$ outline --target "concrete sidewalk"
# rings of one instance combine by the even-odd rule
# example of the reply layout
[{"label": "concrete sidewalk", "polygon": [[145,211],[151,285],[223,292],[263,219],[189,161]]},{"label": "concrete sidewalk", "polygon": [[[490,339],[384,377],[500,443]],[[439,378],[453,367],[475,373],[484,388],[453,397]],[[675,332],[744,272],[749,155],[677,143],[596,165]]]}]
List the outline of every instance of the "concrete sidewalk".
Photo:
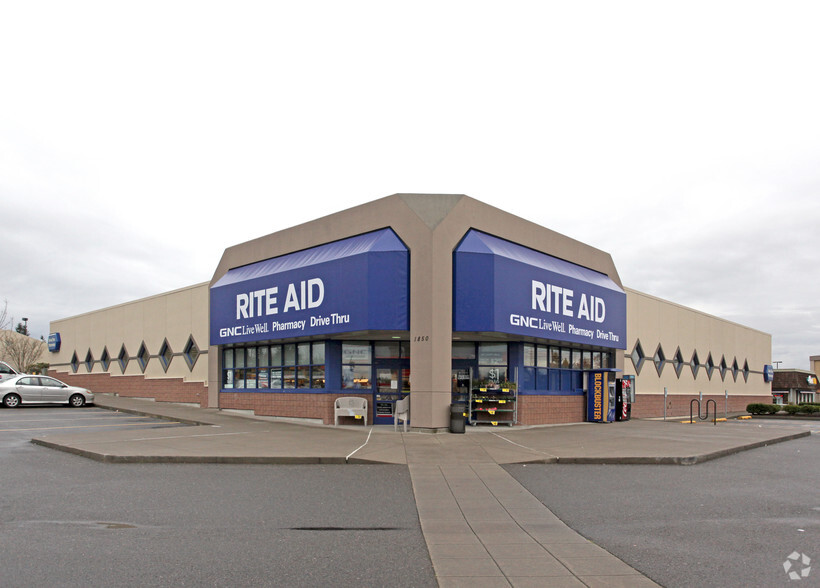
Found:
[{"label": "concrete sidewalk", "polygon": [[421,526],[440,586],[655,586],[654,582],[566,526],[500,466],[515,463],[566,463],[693,464],[753,448],[809,435],[809,431],[796,427],[760,427],[753,421],[689,425],[672,422],[641,420],[609,424],[584,423],[549,427],[467,428],[466,434],[395,433],[392,427],[310,425],[183,405],[97,394],[98,407],[157,417],[199,426],[51,435],[32,442],[105,462],[228,463],[379,463],[408,464]]}]

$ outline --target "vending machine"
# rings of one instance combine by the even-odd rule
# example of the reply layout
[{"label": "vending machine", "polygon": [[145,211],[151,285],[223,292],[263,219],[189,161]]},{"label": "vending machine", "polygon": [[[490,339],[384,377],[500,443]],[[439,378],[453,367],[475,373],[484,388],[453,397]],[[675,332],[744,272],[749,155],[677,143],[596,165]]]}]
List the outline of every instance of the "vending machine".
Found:
[{"label": "vending machine", "polygon": [[615,372],[602,370],[588,371],[587,394],[587,420],[591,422],[613,422],[616,417],[616,383]]},{"label": "vending machine", "polygon": [[616,380],[616,396],[615,417],[617,421],[625,421],[630,420],[632,404],[634,401],[634,375],[626,375]]}]

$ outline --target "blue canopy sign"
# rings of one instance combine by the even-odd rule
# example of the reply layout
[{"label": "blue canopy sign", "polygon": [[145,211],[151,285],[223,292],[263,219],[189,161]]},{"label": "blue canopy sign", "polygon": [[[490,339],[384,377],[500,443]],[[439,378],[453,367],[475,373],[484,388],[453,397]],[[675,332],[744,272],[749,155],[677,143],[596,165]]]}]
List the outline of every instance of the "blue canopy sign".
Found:
[{"label": "blue canopy sign", "polygon": [[454,331],[497,332],[619,349],[626,349],[626,296],[623,290],[604,274],[475,230],[470,230],[454,252]]},{"label": "blue canopy sign", "polygon": [[364,330],[409,330],[409,255],[406,247],[391,229],[383,229],[369,233],[230,270],[210,288],[210,339],[212,345],[269,340]]}]

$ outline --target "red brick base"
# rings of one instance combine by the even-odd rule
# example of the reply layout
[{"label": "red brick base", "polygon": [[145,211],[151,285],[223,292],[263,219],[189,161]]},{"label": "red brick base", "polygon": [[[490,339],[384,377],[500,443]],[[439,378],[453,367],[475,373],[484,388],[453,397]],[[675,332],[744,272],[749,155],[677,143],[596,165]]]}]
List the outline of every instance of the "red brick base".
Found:
[{"label": "red brick base", "polygon": [[89,374],[78,374],[50,371],[49,374],[68,384],[86,388],[95,393],[114,393],[124,397],[152,398],[157,401],[200,404],[203,408],[207,406],[208,398],[208,391],[204,383],[186,382],[179,378],[147,379],[141,376],[113,376],[107,373]]},{"label": "red brick base", "polygon": [[[324,424],[334,424],[334,403],[336,398],[342,396],[353,396],[360,397],[372,402],[372,395],[297,393],[278,392],[272,393],[224,392],[220,394],[219,404],[221,409],[252,410],[256,415],[265,416],[273,416],[291,418],[302,418],[321,419]],[[352,424],[358,422],[352,417],[344,417],[340,419],[340,424]],[[369,404],[368,424],[373,424],[372,408]]]},{"label": "red brick base", "polygon": [[[636,400],[631,409],[631,417],[636,418],[664,417],[664,396],[660,394],[653,395],[637,394]],[[699,399],[699,395],[669,395],[667,398],[666,417],[689,417],[690,411],[690,404],[693,399]],[[728,396],[728,413],[745,412],[746,406],[751,403],[771,403],[771,398],[767,396]],[[718,417],[723,416],[727,409],[727,402],[724,395],[704,395],[700,413],[705,415],[707,400],[714,400],[717,411]],[[697,414],[697,402],[691,409]],[[709,411],[714,406],[709,402]]]},{"label": "red brick base", "polygon": [[[96,393],[114,393],[126,397],[152,398],[161,402],[193,403],[204,407],[208,406],[208,391],[204,383],[186,382],[179,378],[147,379],[141,376],[113,376],[107,373],[89,374],[78,374],[50,371],[51,375],[71,385],[85,387]],[[325,424],[334,424],[333,404],[336,398],[342,394],[288,393],[243,393],[220,393],[219,406],[225,409],[252,410],[256,415],[319,419]],[[518,399],[518,422],[523,425],[556,424],[582,422],[586,420],[585,396],[521,395]],[[639,394],[631,409],[632,418],[655,418],[664,416],[664,395]],[[667,397],[666,417],[689,417],[690,401],[699,396],[671,395]],[[747,404],[758,402],[771,403],[770,396],[730,396],[728,400],[728,413],[744,412]],[[715,400],[718,416],[722,416],[726,410],[726,398],[721,395],[704,396],[701,411],[705,415],[706,401]],[[357,395],[372,402],[372,395]],[[353,418],[345,418],[343,422],[353,423]],[[372,422],[372,411],[367,422]]]},{"label": "red brick base", "polygon": [[523,395],[518,397],[518,422],[523,425],[554,424],[581,422],[585,421],[585,396]]}]

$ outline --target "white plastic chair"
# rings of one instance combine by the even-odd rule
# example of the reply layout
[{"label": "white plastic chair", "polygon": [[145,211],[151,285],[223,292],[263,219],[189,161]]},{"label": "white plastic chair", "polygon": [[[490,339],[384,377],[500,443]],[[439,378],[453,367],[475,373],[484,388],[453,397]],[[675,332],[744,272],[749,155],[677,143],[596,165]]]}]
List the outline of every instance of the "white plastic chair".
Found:
[{"label": "white plastic chair", "polygon": [[367,426],[368,403],[366,399],[355,397],[340,397],[335,400],[334,413],[334,426],[338,426],[338,420],[340,416],[351,416],[355,418],[363,418],[363,425]]},{"label": "white plastic chair", "polygon": [[410,397],[408,396],[403,399],[396,402],[394,416],[394,431],[397,431],[399,419],[403,421],[403,431],[407,433],[407,424],[409,420],[410,401]]}]

